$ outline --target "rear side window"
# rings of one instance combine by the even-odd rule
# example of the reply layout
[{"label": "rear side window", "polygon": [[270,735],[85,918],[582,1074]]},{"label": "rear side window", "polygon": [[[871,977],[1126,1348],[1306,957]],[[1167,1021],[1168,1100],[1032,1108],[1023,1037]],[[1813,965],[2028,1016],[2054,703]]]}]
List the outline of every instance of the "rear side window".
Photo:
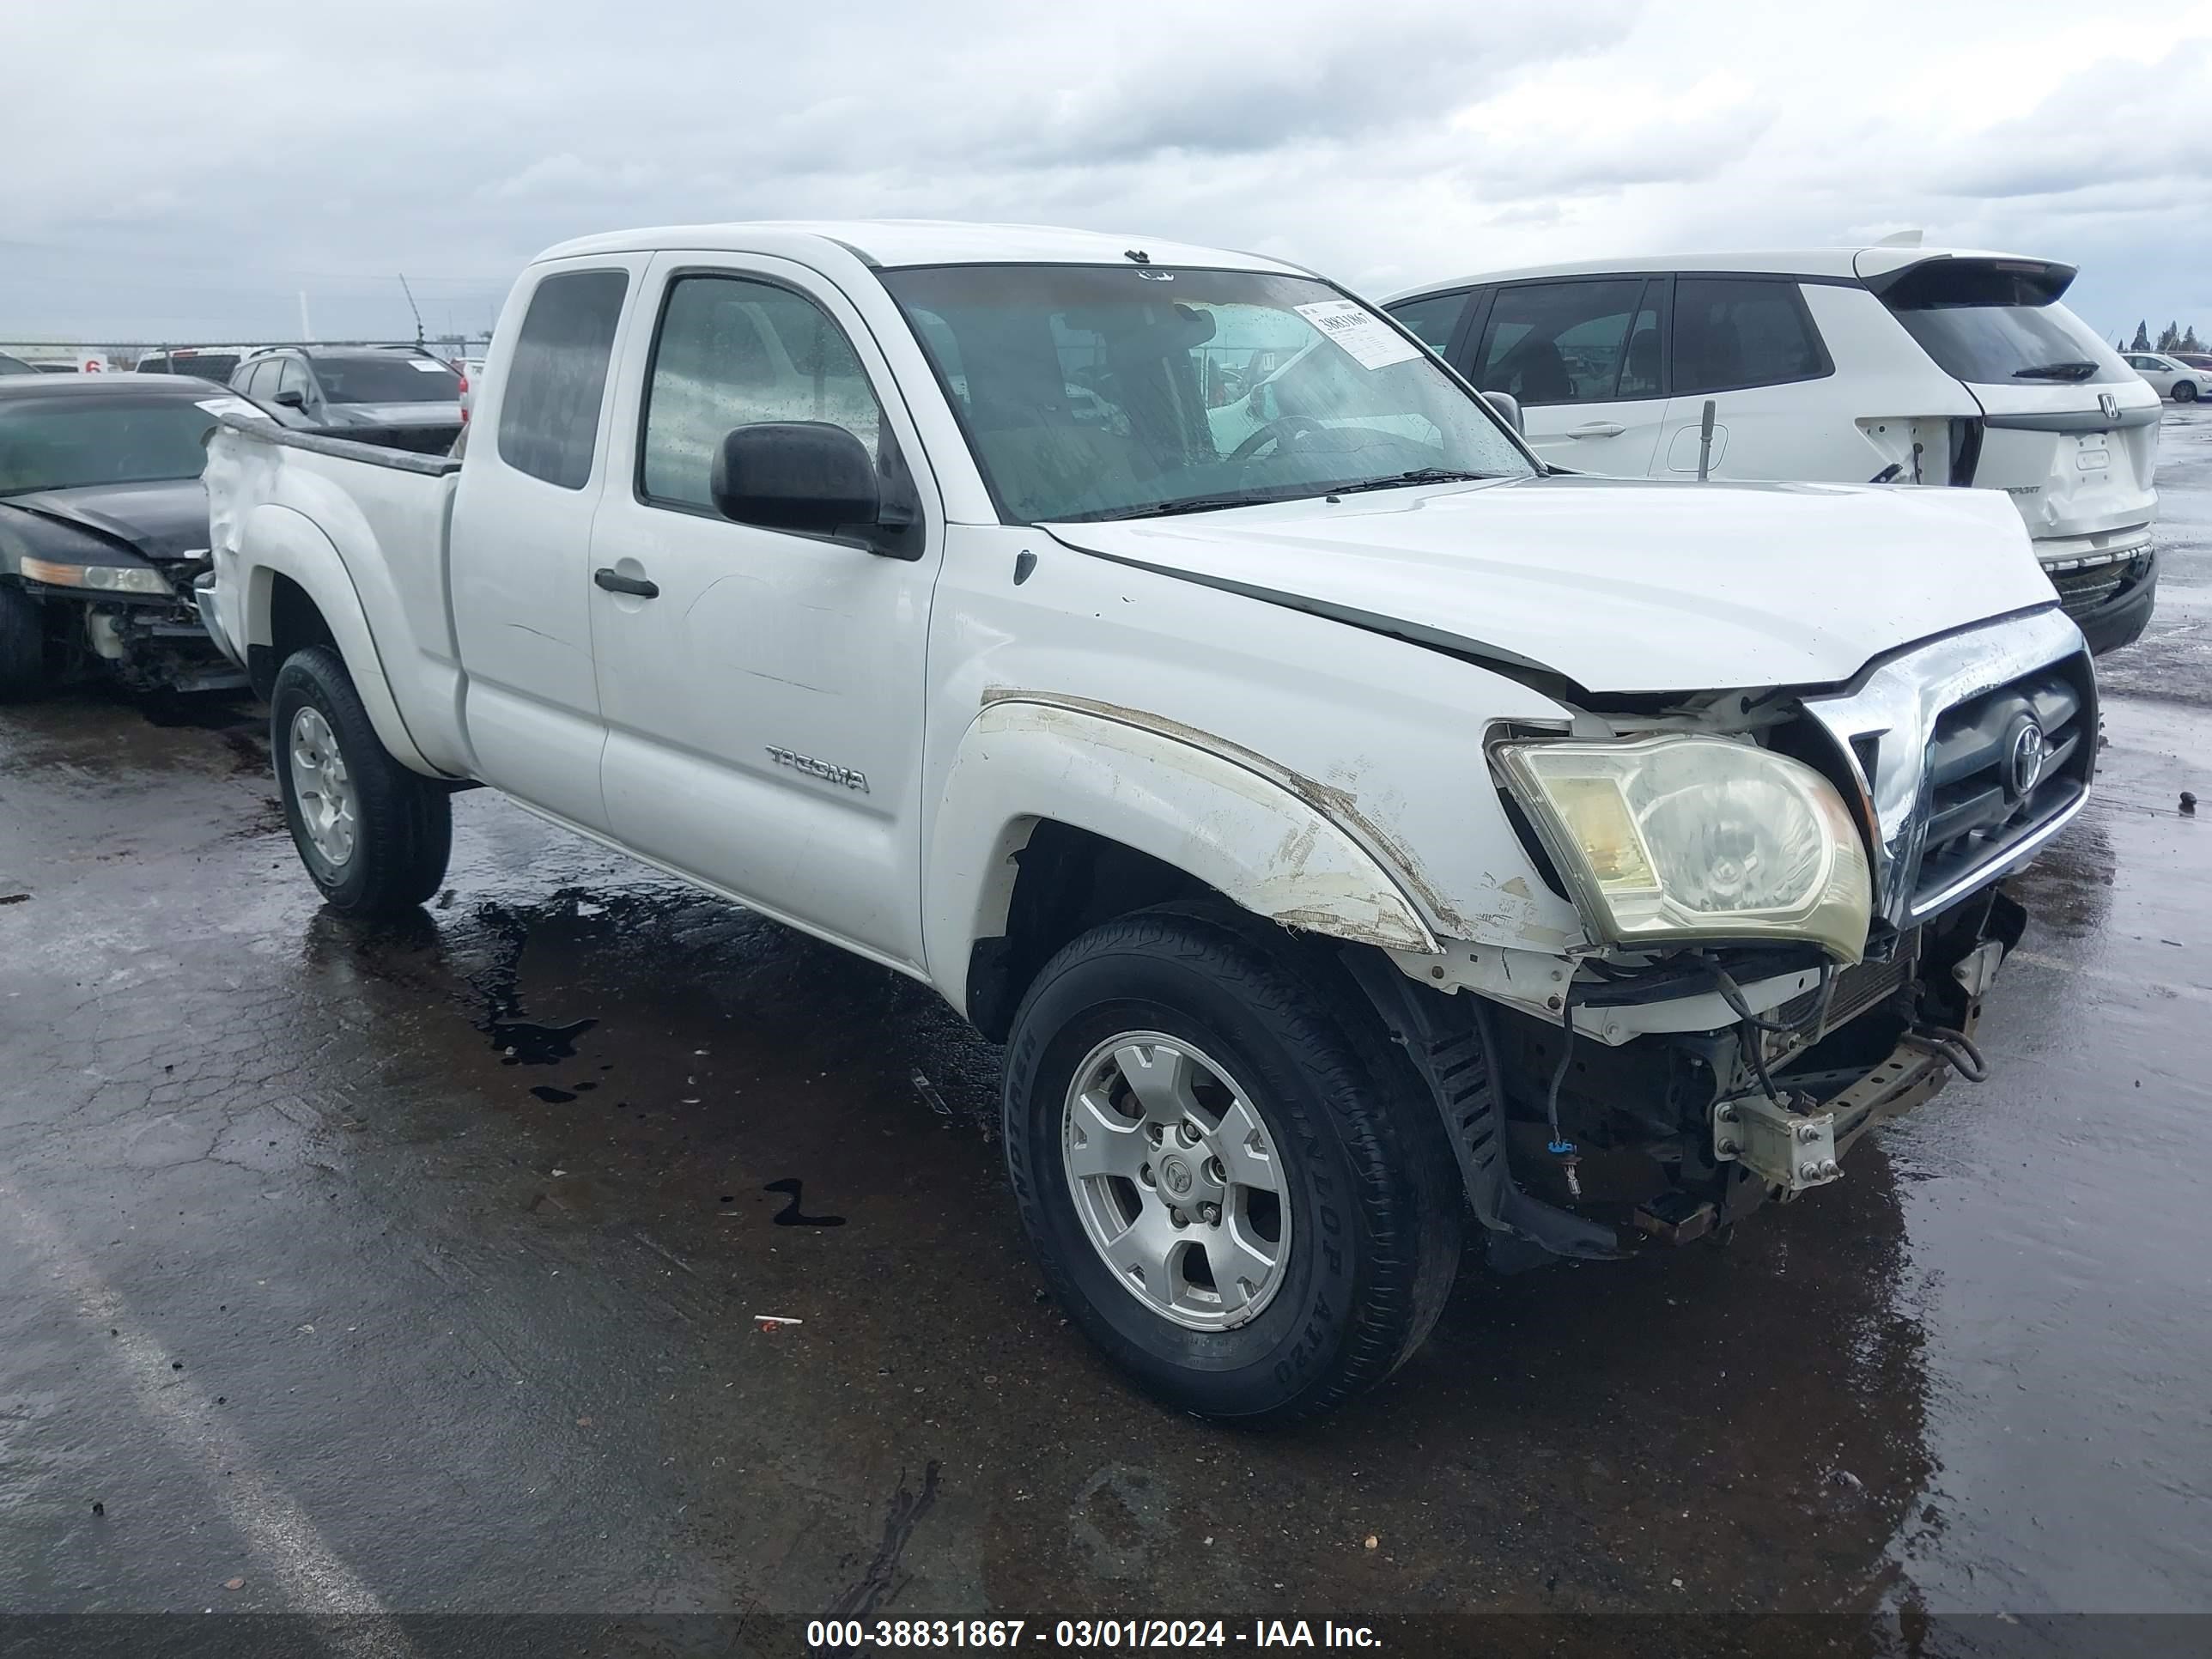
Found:
[{"label": "rear side window", "polygon": [[1675,392],[1689,394],[1785,383],[1822,377],[1833,371],[1795,282],[1684,276],[1676,280],[1673,337],[1673,381]]},{"label": "rear side window", "polygon": [[629,279],[622,270],[562,272],[542,280],[532,297],[507,364],[497,438],[500,457],[510,466],[563,489],[580,489],[592,474],[599,422],[612,349]]},{"label": "rear side window", "polygon": [[1441,356],[1447,354],[1468,301],[1468,291],[1419,298],[1389,308],[1391,315]]},{"label": "rear side window", "polygon": [[1480,391],[1506,392],[1528,406],[1611,401],[1619,395],[1632,324],[1641,323],[1647,332],[1653,325],[1640,304],[1647,283],[1640,277],[1519,285],[1498,289],[1474,379]]},{"label": "rear side window", "polygon": [[1941,368],[1964,381],[1987,384],[2127,383],[2136,379],[2114,350],[2057,300],[2073,275],[2070,269],[2018,261],[1933,259],[1910,269],[1879,289],[1884,304]]}]

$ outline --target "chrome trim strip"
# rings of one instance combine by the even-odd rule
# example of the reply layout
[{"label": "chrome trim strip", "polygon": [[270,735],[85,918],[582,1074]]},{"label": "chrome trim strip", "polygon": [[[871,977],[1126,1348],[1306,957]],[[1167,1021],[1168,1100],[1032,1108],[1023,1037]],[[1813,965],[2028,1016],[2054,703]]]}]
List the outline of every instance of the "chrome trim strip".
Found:
[{"label": "chrome trim strip", "polygon": [[2002,873],[2035,854],[2081,811],[2090,797],[2090,789],[2084,785],[2077,788],[2074,799],[2043,824],[2003,849],[1999,856],[1974,867],[1927,899],[1912,902],[1908,908],[1911,921],[1915,923],[1927,920],[1987,884],[1994,872]]},{"label": "chrome trim strip", "polygon": [[2108,418],[2099,410],[1999,414],[1984,416],[1984,424],[1990,428],[2034,431],[2085,435],[2160,423],[2163,411],[2160,404],[2122,408]]}]

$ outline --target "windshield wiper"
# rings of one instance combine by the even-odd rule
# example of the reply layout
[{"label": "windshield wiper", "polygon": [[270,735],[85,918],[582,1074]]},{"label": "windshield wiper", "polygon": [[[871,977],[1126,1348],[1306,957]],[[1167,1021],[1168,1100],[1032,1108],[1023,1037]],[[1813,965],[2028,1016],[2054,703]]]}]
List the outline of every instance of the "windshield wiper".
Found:
[{"label": "windshield wiper", "polygon": [[2087,379],[2096,371],[2098,365],[2090,360],[2067,360],[2013,370],[2012,378],[2028,379],[2045,379],[2076,381]]},{"label": "windshield wiper", "polygon": [[1169,516],[1256,505],[1271,504],[1297,498],[1299,495],[1322,493],[1318,491],[1302,491],[1291,495],[1275,494],[1232,493],[1206,496],[1197,496],[1154,503],[1111,515],[1116,519],[1133,519]]},{"label": "windshield wiper", "polygon": [[1497,475],[1444,468],[1428,467],[1412,470],[1395,475],[1334,486],[1328,494],[1337,495],[1423,484],[1486,480]]},{"label": "windshield wiper", "polygon": [[1121,520],[1170,516],[1342,495],[1358,492],[1420,484],[1484,480],[1497,475],[1433,467],[1417,469],[1388,477],[1325,486],[1304,486],[1286,491],[1263,493],[1228,493],[1154,503],[1112,515]]}]

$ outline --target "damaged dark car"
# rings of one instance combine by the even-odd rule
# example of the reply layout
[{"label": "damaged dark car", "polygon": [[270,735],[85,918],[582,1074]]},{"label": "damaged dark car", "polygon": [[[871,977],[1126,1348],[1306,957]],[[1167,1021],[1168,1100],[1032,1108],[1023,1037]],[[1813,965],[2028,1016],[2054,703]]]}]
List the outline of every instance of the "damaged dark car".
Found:
[{"label": "damaged dark car", "polygon": [[208,504],[201,478],[208,434],[222,411],[275,420],[270,411],[213,384],[169,375],[15,376],[0,385],[0,700],[21,699],[57,683],[91,676],[110,677],[137,690],[198,691],[240,687],[245,680],[208,641],[193,599],[193,580],[208,568]]}]

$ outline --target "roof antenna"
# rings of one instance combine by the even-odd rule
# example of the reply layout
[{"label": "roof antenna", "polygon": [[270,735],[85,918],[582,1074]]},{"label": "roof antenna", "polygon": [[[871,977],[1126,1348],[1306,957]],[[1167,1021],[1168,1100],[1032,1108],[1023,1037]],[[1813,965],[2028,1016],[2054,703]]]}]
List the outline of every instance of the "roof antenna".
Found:
[{"label": "roof antenna", "polygon": [[415,319],[416,331],[415,343],[419,348],[424,345],[425,333],[420,313],[404,274],[400,273],[398,277]]},{"label": "roof antenna", "polygon": [[1139,265],[1146,265],[1151,264],[1148,253],[1140,249],[1125,250],[1125,257]]}]

